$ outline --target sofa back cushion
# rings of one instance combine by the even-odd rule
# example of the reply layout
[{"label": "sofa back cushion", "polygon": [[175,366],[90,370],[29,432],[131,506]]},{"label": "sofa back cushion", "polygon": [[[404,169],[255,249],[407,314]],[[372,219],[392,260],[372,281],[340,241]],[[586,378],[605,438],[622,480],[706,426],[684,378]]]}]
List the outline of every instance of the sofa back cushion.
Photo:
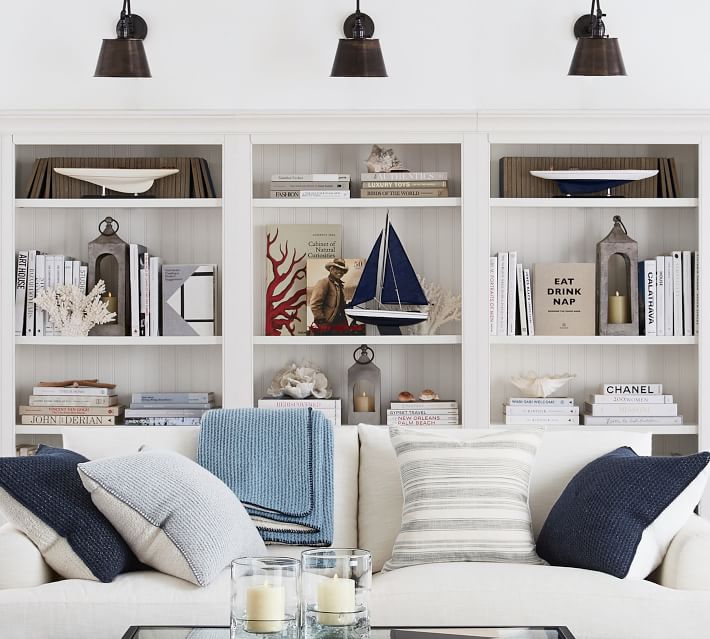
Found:
[{"label": "sofa back cushion", "polygon": [[[358,547],[371,550],[373,558],[373,570],[378,572],[391,556],[393,546],[400,529],[403,499],[398,465],[387,427],[361,425],[359,429],[360,443],[360,456],[358,526]],[[530,503],[534,534],[537,536],[550,510],[572,477],[589,462],[621,446],[631,446],[639,455],[649,455],[651,451],[651,436],[647,434],[624,432],[549,431],[545,433],[533,467],[530,496]],[[492,433],[491,429],[452,429],[438,432],[468,440]]]},{"label": "sofa back cushion", "polygon": [[[144,446],[149,449],[173,450],[195,461],[196,457],[199,427],[162,428],[158,427],[126,427],[122,429],[112,429],[110,433],[104,428],[68,427],[62,430],[64,445],[92,460],[131,454],[137,452]],[[334,429],[334,528],[333,547],[357,547],[358,472],[359,458],[357,426],[341,426]],[[299,557],[303,547],[273,544],[266,546],[270,555],[280,556]]]}]

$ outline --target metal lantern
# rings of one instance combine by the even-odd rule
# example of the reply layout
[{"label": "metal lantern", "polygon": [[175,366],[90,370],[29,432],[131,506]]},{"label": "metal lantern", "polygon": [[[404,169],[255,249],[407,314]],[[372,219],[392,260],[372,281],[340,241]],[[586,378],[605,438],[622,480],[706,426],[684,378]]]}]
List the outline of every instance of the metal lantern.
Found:
[{"label": "metal lantern", "polygon": [[[639,334],[638,281],[638,243],[630,238],[620,216],[613,216],[614,226],[610,233],[597,244],[596,265],[597,285],[596,290],[597,328],[598,335],[634,336]],[[610,290],[610,269],[612,277],[619,275],[610,264],[612,260],[622,263],[623,267],[618,269],[622,274],[616,285]],[[622,260],[614,260],[618,256]]]},{"label": "metal lantern", "polygon": [[376,424],[381,424],[381,371],[374,363],[374,351],[365,344],[354,351],[353,356],[355,364],[348,369],[348,424],[354,425],[359,423]]},{"label": "metal lantern", "polygon": [[99,280],[103,280],[106,288],[106,295],[116,299],[116,321],[113,323],[95,326],[91,331],[90,335],[121,336],[130,334],[130,309],[128,296],[129,286],[129,245],[118,236],[119,223],[111,217],[106,217],[99,225],[100,236],[88,244],[88,289],[91,290]]}]

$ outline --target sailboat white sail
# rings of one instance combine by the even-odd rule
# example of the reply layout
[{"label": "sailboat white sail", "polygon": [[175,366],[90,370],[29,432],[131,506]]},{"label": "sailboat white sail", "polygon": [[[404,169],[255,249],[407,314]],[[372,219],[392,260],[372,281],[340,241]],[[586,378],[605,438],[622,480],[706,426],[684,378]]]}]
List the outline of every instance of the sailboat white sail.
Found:
[{"label": "sailboat white sail", "polygon": [[[353,297],[350,308],[346,308],[346,315],[354,320],[377,326],[381,334],[401,334],[400,327],[419,323],[428,319],[428,312],[404,310],[403,305],[427,306],[428,301],[409,259],[399,238],[389,220],[389,214],[386,219],[385,227],[378,237],[367,260],[358,286]],[[377,308],[362,308],[360,305],[373,300],[377,303]],[[387,308],[387,305],[396,305],[396,308]]]}]

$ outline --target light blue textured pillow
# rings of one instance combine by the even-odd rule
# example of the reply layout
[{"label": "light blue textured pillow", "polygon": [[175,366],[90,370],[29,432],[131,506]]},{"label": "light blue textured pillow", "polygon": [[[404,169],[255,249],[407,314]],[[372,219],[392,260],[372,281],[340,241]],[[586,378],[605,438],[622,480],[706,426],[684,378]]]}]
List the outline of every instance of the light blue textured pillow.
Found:
[{"label": "light blue textured pillow", "polygon": [[82,463],[78,467],[84,487],[88,490],[95,505],[111,523],[142,562],[160,571],[205,587],[235,558],[242,556],[263,556],[266,552],[264,543],[240,501],[226,485],[208,471],[186,457],[173,452],[150,451],[131,455]]}]

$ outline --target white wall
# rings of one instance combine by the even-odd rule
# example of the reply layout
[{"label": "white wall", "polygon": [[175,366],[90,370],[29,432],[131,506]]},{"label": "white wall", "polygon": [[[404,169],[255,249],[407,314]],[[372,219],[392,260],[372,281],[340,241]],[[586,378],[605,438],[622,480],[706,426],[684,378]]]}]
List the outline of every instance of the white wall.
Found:
[{"label": "white wall", "polygon": [[154,77],[150,80],[116,80],[92,78],[101,37],[111,37],[122,0],[31,0],[2,2],[3,36],[0,40],[0,109],[124,108],[147,109],[377,109],[664,108],[710,108],[710,76],[705,72],[710,55],[704,31],[710,20],[710,4],[692,0],[605,0],[608,31],[619,38],[630,76],[626,78],[570,78],[566,76],[575,43],[571,30],[575,18],[589,10],[589,0],[438,0],[362,0],[362,9],[374,17],[390,75],[389,79],[332,79],[328,77],[342,21],[354,6],[354,0],[133,0],[133,10],[147,19],[150,31],[146,46]]}]

